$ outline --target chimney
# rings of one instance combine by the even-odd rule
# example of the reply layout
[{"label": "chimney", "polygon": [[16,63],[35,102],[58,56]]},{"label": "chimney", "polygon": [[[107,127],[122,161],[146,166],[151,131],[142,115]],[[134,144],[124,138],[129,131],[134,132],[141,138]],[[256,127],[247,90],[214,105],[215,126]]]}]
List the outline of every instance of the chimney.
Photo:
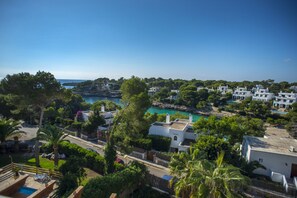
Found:
[{"label": "chimney", "polygon": [[169,124],[170,122],[170,116],[167,112],[166,117],[166,123]]},{"label": "chimney", "polygon": [[189,113],[189,123],[192,123],[193,118],[191,113],[190,115]]},{"label": "chimney", "polygon": [[104,105],[101,105],[101,112],[105,112],[105,108]]}]

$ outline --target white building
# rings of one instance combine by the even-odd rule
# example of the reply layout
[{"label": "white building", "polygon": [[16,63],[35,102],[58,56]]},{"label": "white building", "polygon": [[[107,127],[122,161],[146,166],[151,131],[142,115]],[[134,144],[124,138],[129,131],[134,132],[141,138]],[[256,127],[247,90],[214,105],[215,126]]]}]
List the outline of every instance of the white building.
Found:
[{"label": "white building", "polygon": [[148,91],[148,95],[151,96],[152,96],[156,93],[160,91],[160,87],[151,87]]},{"label": "white building", "polygon": [[249,97],[252,97],[253,95],[251,91],[248,91],[246,87],[242,88],[244,87],[237,87],[235,91],[233,93],[233,99],[236,100],[243,100]]},{"label": "white building", "polygon": [[297,102],[297,93],[286,93],[280,92],[275,98],[274,103],[273,101],[273,106],[279,108],[287,108],[291,107],[292,104],[296,102]]},{"label": "white building", "polygon": [[254,94],[252,98],[252,100],[261,101],[267,102],[268,101],[272,100],[274,98],[274,94],[269,92],[268,87],[267,89],[259,88],[261,89],[257,89]]},{"label": "white building", "polygon": [[179,96],[179,90],[171,90],[170,94],[171,93],[177,93],[175,94],[171,94],[169,97],[170,100],[177,100]]},{"label": "white building", "polygon": [[222,95],[225,95],[227,93],[232,93],[233,91],[233,90],[228,88],[228,85],[224,86],[221,86],[221,85],[216,89],[220,92],[221,92]]},{"label": "white building", "polygon": [[166,122],[156,122],[151,125],[149,129],[149,135],[157,135],[171,138],[171,142],[170,149],[172,151],[187,151],[190,146],[190,143],[195,141],[197,137],[197,134],[193,132],[192,123],[192,115],[189,116],[189,120],[185,120],[179,119],[181,120],[170,121],[170,116],[168,113],[166,116]]},{"label": "white building", "polygon": [[243,140],[242,149],[242,155],[248,162],[255,161],[259,162],[266,167],[266,170],[260,168],[255,170],[254,173],[263,175],[268,176],[272,176],[272,173],[275,173],[283,175],[287,178],[297,176],[297,142],[295,139],[288,137],[278,137],[270,136],[267,138],[263,138],[248,136],[244,136]]}]

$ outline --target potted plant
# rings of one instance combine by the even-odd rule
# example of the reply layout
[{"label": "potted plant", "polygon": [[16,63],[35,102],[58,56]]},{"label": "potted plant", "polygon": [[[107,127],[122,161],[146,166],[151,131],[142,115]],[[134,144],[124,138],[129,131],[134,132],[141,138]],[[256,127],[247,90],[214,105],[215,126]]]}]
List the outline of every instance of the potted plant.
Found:
[{"label": "potted plant", "polygon": [[12,170],[12,172],[13,172],[15,177],[18,177],[19,175],[20,168],[18,166],[14,166]]}]

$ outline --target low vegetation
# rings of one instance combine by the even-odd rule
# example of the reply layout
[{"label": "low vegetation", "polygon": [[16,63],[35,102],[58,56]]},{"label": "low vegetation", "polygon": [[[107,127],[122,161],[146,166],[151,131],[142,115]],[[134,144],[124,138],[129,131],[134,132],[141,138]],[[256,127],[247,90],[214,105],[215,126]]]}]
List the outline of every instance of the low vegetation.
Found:
[{"label": "low vegetation", "polygon": [[103,197],[101,198],[109,197],[112,193],[116,193],[120,194],[124,192],[125,190],[129,190],[135,188],[141,184],[144,180],[146,173],[146,168],[145,166],[135,162],[132,162],[128,167],[123,170],[119,172],[107,175],[103,177],[97,177],[89,180],[89,181],[85,186],[84,190],[82,194],[82,198],[92,198]]}]

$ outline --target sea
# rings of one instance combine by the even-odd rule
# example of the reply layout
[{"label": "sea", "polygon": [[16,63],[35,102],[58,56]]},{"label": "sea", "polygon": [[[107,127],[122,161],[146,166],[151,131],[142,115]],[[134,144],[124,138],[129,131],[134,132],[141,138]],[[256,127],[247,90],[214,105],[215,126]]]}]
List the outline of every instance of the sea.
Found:
[{"label": "sea", "polygon": [[[160,114],[167,114],[172,115],[176,113],[177,113],[184,115],[189,116],[190,113],[189,112],[181,111],[170,109],[163,109],[156,107],[151,107],[146,111],[153,114],[155,113]],[[120,98],[103,97],[91,96],[83,96],[83,99],[88,103],[92,104],[97,101],[100,100],[108,100],[114,102],[119,105],[122,106],[124,106],[123,105]],[[75,86],[65,86],[62,84],[67,83],[78,83],[86,81],[86,80],[65,79],[64,79],[58,79],[58,83],[59,82],[67,89],[71,89]],[[198,114],[192,114],[194,122],[200,119],[202,116]]]}]

